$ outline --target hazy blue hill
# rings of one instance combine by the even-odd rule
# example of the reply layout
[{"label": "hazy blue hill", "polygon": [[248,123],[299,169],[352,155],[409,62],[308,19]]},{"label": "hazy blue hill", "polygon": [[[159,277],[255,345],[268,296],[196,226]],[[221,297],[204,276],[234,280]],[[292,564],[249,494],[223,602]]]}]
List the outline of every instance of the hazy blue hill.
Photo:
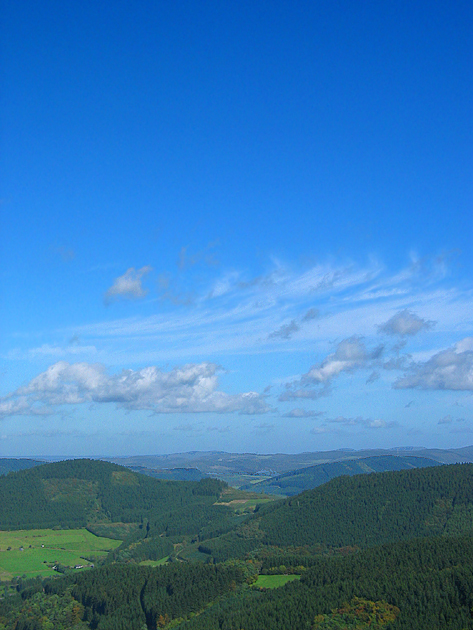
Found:
[{"label": "hazy blue hill", "polygon": [[160,469],[152,469],[141,466],[129,466],[129,468],[135,472],[139,473],[158,479],[178,481],[199,481],[207,476],[196,468],[182,468]]},{"label": "hazy blue hill", "polygon": [[245,486],[241,489],[250,489],[254,491],[287,496],[292,496],[321,485],[338,476],[347,475],[351,476],[361,474],[412,469],[440,465],[438,461],[422,457],[386,455],[352,460],[348,460],[319,465],[289,472],[258,483]]},{"label": "hazy blue hill", "polygon": [[10,472],[15,472],[26,469],[32,468],[47,463],[42,461],[30,459],[1,458],[0,459],[0,476],[8,474]]},{"label": "hazy blue hill", "polygon": [[473,462],[473,446],[457,449],[428,449],[416,447],[402,447],[390,449],[367,449],[361,450],[341,449],[330,451],[322,451],[288,454],[227,453],[222,451],[192,452],[163,455],[123,457],[117,458],[103,458],[109,461],[126,466],[141,466],[152,469],[191,468],[197,468],[203,473],[215,476],[233,474],[248,474],[257,476],[258,471],[265,470],[271,470],[277,474],[281,474],[321,464],[380,456],[408,456],[432,459],[440,463],[458,463]]}]

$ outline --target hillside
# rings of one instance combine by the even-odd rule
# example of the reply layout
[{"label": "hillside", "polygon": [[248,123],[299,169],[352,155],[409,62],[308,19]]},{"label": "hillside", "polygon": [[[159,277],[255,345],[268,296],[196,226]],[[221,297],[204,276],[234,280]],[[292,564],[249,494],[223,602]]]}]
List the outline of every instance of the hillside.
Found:
[{"label": "hillside", "polygon": [[[224,482],[209,478],[198,481],[172,481],[155,479],[108,462],[82,459],[48,464],[0,477],[0,529],[6,530],[86,527],[96,535],[123,540],[123,544],[110,556],[109,560],[157,560],[173,553],[174,543],[181,542],[184,537],[209,538],[227,532],[248,518],[258,500],[248,493],[229,490]],[[233,492],[238,492],[238,508],[251,499],[249,509],[236,511],[231,502]]]},{"label": "hillside", "polygon": [[128,467],[134,472],[140,473],[157,479],[180,481],[199,481],[207,476],[196,468],[178,468],[164,469],[156,468],[158,469],[147,468],[143,466],[132,466],[134,465]]},{"label": "hillside", "polygon": [[89,523],[118,521],[125,522],[138,522],[162,512],[176,509],[193,504],[208,505],[214,503],[224,488],[224,483],[214,480],[182,483],[152,479],[111,463],[91,460],[69,460],[36,467],[0,478],[0,490],[2,497],[0,508],[0,528],[7,529],[61,527],[81,527]]},{"label": "hillside", "polygon": [[207,542],[200,549],[220,561],[236,556],[244,557],[246,553],[269,546],[286,547],[319,547],[338,548],[348,546],[365,547],[417,537],[448,535],[473,534],[473,464],[462,464],[374,474],[338,477],[319,487],[261,509],[253,518],[236,530]]},{"label": "hillside", "polygon": [[359,474],[365,474],[418,468],[441,465],[438,461],[423,457],[386,455],[381,456],[341,461],[309,467],[274,476],[258,483],[243,485],[241,489],[287,496],[292,496],[321,485],[336,477],[344,475],[353,476]]}]

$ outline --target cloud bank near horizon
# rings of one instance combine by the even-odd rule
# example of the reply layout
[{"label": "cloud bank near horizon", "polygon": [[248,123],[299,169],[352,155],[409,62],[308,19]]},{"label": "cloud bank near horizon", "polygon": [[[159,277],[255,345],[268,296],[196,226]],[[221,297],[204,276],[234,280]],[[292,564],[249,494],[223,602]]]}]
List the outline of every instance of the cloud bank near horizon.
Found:
[{"label": "cloud bank near horizon", "polygon": [[263,396],[255,392],[247,392],[239,394],[226,394],[218,389],[218,374],[221,369],[214,363],[188,364],[165,373],[153,365],[136,371],[128,369],[117,374],[109,375],[102,364],[75,363],[71,364],[61,360],[34,378],[25,386],[0,399],[0,417],[15,415],[46,415],[52,413],[56,407],[89,403],[112,403],[129,411],[144,410],[165,414],[174,413],[226,413],[255,414],[266,413],[270,408]]}]

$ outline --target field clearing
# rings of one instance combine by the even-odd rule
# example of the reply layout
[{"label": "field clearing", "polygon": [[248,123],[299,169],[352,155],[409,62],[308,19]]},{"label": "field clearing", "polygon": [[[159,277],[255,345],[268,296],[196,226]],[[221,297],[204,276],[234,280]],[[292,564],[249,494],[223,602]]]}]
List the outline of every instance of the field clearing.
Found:
[{"label": "field clearing", "polygon": [[255,587],[268,588],[276,588],[282,586],[287,583],[295,580],[300,579],[300,575],[259,575],[257,580],[254,585]]},{"label": "field clearing", "polygon": [[234,488],[227,488],[222,494],[220,500],[214,505],[224,505],[231,508],[237,513],[250,512],[254,511],[257,506],[266,504],[274,501],[280,498],[274,496],[261,494],[253,492],[241,491]]},{"label": "field clearing", "polygon": [[69,530],[54,530],[50,529],[36,530],[0,531],[0,580],[9,580],[13,577],[25,575],[29,578],[37,576],[58,575],[48,564],[61,564],[66,566],[85,565],[90,564],[83,557],[102,557],[121,544],[121,541],[96,536],[84,528]]}]

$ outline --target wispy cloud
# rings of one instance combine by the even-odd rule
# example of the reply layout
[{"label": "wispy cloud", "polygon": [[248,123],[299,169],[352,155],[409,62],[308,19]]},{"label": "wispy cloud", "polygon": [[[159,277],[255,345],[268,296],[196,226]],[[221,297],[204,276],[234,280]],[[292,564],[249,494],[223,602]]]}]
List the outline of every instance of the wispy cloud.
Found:
[{"label": "wispy cloud", "polygon": [[411,336],[416,334],[423,330],[429,330],[434,326],[435,322],[426,320],[420,317],[406,308],[395,315],[386,322],[379,326],[379,331],[388,334],[388,335]]},{"label": "wispy cloud", "polygon": [[[340,342],[337,346],[335,352],[329,354],[323,361],[312,366],[309,371],[298,380],[286,383],[286,391],[281,394],[278,400],[283,401],[299,398],[310,398],[315,399],[330,392],[330,385],[334,379],[344,372],[352,372],[359,369],[364,369],[378,364],[385,346],[378,346],[368,351],[363,338],[355,336]],[[372,375],[368,380],[375,380]]]},{"label": "wispy cloud", "polygon": [[300,330],[300,326],[296,322],[294,319],[288,324],[282,325],[282,326],[268,335],[268,339],[280,338],[284,339],[288,339],[296,332]]},{"label": "wispy cloud", "polygon": [[449,415],[447,415],[440,419],[438,422],[439,425],[451,424],[453,422],[453,418]]},{"label": "wispy cloud", "polygon": [[311,410],[307,410],[299,408],[295,408],[283,414],[283,417],[290,418],[311,418],[321,416],[325,412],[320,412]]},{"label": "wispy cloud", "polygon": [[189,247],[183,246],[180,250],[177,265],[181,271],[202,262],[209,266],[218,266],[219,262],[216,258],[214,252],[215,248],[219,245],[219,240],[212,241],[205,248],[194,253],[189,253]]},{"label": "wispy cloud", "polygon": [[[413,272],[387,275],[378,263],[360,269],[352,264],[335,268],[328,265],[318,265],[301,273],[279,264],[265,275],[246,279],[240,271],[225,272],[198,293],[179,292],[165,275],[160,275],[161,298],[176,306],[171,318],[168,312],[145,317],[141,316],[76,327],[66,334],[80,334],[85,343],[97,345],[102,350],[105,344],[120,341],[122,353],[127,351],[127,340],[133,349],[133,361],[173,360],[182,357],[223,355],[228,352],[251,353],[276,351],[283,346],[287,350],[307,349],[308,342],[326,345],[338,337],[361,336],[370,337],[376,334],[380,326],[406,333],[398,335],[402,341],[410,338],[415,327],[428,325],[434,314],[442,329],[458,329],[459,321],[466,331],[472,328],[473,292],[431,286],[430,279],[424,290],[418,277],[414,287],[411,282]],[[108,293],[110,297],[143,297],[142,274],[150,269],[146,267],[136,272],[133,268],[116,280]],[[417,323],[408,317],[393,319],[392,313],[410,312],[413,307],[422,312]],[[184,303],[192,308],[184,310],[180,306]],[[109,360],[114,361],[113,352]]]},{"label": "wispy cloud", "polygon": [[68,262],[72,261],[75,257],[75,253],[73,249],[69,247],[61,246],[57,247],[53,247],[53,251],[60,256],[63,262]]},{"label": "wispy cloud", "polygon": [[371,419],[373,418],[364,418],[359,416],[354,418],[350,417],[339,416],[325,421],[328,423],[346,426],[361,426],[370,429],[390,429],[399,426],[397,422],[393,421],[389,422],[380,418]]},{"label": "wispy cloud", "polygon": [[142,278],[152,270],[152,266],[145,266],[140,269],[136,270],[132,267],[127,270],[123,275],[116,278],[112,286],[105,292],[104,299],[106,303],[110,303],[112,300],[121,298],[128,299],[137,299],[144,298],[147,294],[148,291],[143,288],[142,283]]}]

